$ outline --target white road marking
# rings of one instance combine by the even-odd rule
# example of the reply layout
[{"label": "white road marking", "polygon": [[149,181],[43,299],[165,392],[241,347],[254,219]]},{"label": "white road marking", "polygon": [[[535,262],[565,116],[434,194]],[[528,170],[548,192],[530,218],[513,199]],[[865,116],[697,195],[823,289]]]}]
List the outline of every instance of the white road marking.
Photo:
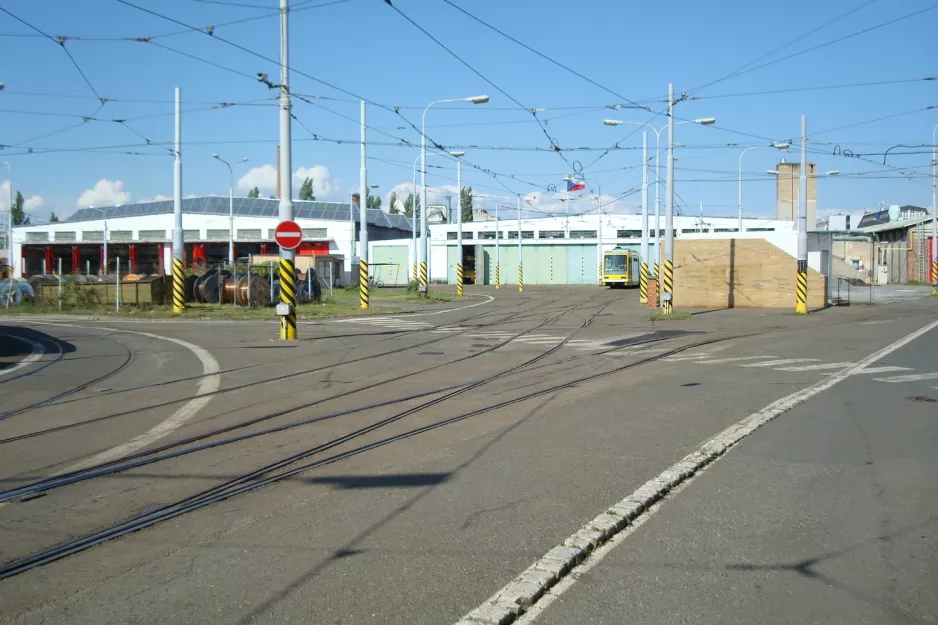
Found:
[{"label": "white road marking", "polygon": [[820,371],[832,369],[842,369],[855,363],[849,362],[841,362],[839,363],[825,363],[813,365],[809,365],[786,367],[779,367],[774,370],[787,371]]},{"label": "white road marking", "polygon": [[37,361],[46,353],[45,347],[40,342],[14,335],[4,334],[1,336],[25,343],[32,347],[32,353],[10,368],[0,371],[0,376],[8,375]]},{"label": "white road marking", "polygon": [[874,380],[880,382],[897,383],[926,380],[938,379],[938,373],[926,373],[922,374],[912,374],[882,378],[874,378]]},{"label": "white road marking", "polygon": [[792,358],[790,359],[783,359],[771,360],[763,362],[744,364],[739,366],[748,368],[769,367],[773,367],[779,365],[784,365],[802,362],[818,362],[820,359],[806,358]]},{"label": "white road marking", "polygon": [[[169,434],[183,425],[197,414],[211,399],[212,395],[219,387],[221,379],[219,363],[209,351],[199,346],[180,339],[146,332],[127,330],[117,330],[107,327],[83,326],[92,329],[133,334],[174,343],[191,351],[201,361],[203,368],[203,375],[200,379],[195,397],[187,402],[169,417],[146,432],[125,443],[118,445],[68,467],[65,472],[80,470],[89,466],[109,461],[138,450]],[[43,322],[32,322],[44,325],[74,327],[70,324]]]},{"label": "white road marking", "polygon": [[[547,591],[515,622],[526,625],[532,623],[555,601],[575,584],[580,574],[595,566],[617,545],[625,541],[632,530],[651,518],[670,497],[677,496],[693,475],[699,475],[714,461],[752,432],[779,416],[830,388],[911,342],[938,326],[937,320],[881,349],[844,370],[776,401],[723,431],[701,445],[698,449],[647,482],[635,492],[608,509],[616,508],[625,509],[638,502],[644,511],[629,517],[624,530],[612,531],[612,537],[599,541],[605,544],[590,554],[590,549],[580,549],[586,560],[570,570],[559,579],[538,575],[539,580],[546,582]],[[520,610],[518,600],[533,587],[538,587],[525,575],[537,575],[537,564],[544,563],[548,566],[540,571],[549,570],[558,561],[544,557],[496,592],[476,610],[489,611],[494,618],[504,614],[506,620]],[[595,524],[603,524],[608,521],[609,512],[605,512],[567,539],[564,544],[576,540],[580,532],[591,531]],[[483,619],[473,619],[474,610],[463,617],[458,625],[468,624]],[[661,503],[655,504],[659,497],[667,497]]]},{"label": "white road marking", "polygon": [[711,355],[708,353],[699,353],[695,354],[678,355],[667,357],[662,359],[663,362],[678,362],[692,360],[697,360],[707,358]]},{"label": "white road marking", "polygon": [[890,372],[903,371],[907,371],[912,369],[908,367],[894,366],[882,366],[880,367],[865,369],[861,371],[857,371],[854,375],[862,375],[885,373]]},{"label": "white road marking", "polygon": [[751,360],[770,358],[766,356],[747,356],[743,357],[730,357],[717,359],[703,360],[697,362],[697,364],[718,364]]}]

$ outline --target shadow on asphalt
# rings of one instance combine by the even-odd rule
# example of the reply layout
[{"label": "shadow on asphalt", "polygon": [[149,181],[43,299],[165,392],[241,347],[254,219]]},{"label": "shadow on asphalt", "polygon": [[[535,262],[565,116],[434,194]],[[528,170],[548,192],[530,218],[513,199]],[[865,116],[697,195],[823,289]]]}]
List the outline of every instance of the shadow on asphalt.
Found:
[{"label": "shadow on asphalt", "polygon": [[[61,340],[43,332],[20,326],[10,326],[0,325],[0,358],[15,358],[29,356],[34,350],[34,346],[29,342],[42,344],[48,354],[53,354],[59,353],[64,354],[76,352],[77,350],[73,343]],[[0,371],[16,366],[17,362],[0,363]],[[12,337],[19,337],[24,340],[20,340]]]}]

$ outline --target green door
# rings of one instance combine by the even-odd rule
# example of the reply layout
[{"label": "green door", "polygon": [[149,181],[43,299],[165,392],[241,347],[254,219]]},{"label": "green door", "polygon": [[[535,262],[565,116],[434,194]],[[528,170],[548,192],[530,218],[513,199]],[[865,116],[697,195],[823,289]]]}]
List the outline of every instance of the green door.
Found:
[{"label": "green door", "polygon": [[372,249],[372,257],[369,273],[374,278],[383,282],[385,286],[404,286],[408,285],[409,263],[409,250],[408,246],[376,245]]}]

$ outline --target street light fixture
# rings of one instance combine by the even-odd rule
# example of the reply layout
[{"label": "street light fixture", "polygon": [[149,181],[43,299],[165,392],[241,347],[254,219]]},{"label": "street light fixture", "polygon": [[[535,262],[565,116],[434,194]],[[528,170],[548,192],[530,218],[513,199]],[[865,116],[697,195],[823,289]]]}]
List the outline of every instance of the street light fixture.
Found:
[{"label": "street light fixture", "polygon": [[469,102],[473,104],[484,104],[490,101],[488,95],[479,95],[470,97],[462,98],[439,100],[432,102],[426,106],[422,116],[421,137],[421,176],[422,196],[421,225],[421,236],[419,278],[419,286],[426,290],[428,279],[427,267],[428,255],[428,241],[426,232],[427,226],[426,218],[427,210],[426,157],[426,115],[430,108],[437,104],[451,102]]},{"label": "street light fixture", "polygon": [[[234,240],[235,234],[234,223],[233,200],[233,188],[234,184],[233,177],[233,170],[231,164],[220,157],[218,153],[213,153],[213,158],[221,162],[227,166],[230,174],[229,197],[229,242],[228,259],[229,265],[234,265],[235,260],[234,255]],[[245,157],[235,163],[242,163],[249,160]]]}]

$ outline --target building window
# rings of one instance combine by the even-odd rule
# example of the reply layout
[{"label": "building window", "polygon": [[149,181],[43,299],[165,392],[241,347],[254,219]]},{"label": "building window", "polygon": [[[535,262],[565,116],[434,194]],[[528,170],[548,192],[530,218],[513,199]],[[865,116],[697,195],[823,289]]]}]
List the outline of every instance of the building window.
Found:
[{"label": "building window", "polygon": [[138,239],[143,241],[166,240],[166,230],[140,230],[138,235]]},{"label": "building window", "polygon": [[82,241],[89,242],[100,242],[104,240],[104,235],[103,231],[82,231]]},{"label": "building window", "polygon": [[132,241],[132,231],[128,231],[112,230],[109,234],[109,240],[114,241]]},{"label": "building window", "polygon": [[49,239],[48,232],[26,232],[26,242],[47,242]]},{"label": "building window", "polygon": [[679,231],[675,230],[675,235],[679,234],[677,233],[684,234],[688,234],[697,232],[701,232],[703,230],[693,229],[683,229]]},{"label": "building window", "polygon": [[492,240],[496,238],[496,233],[493,231],[478,231],[478,239]]},{"label": "building window", "polygon": [[736,232],[739,230],[736,228],[715,228],[714,227],[713,232],[724,232],[722,233],[731,232]]},{"label": "building window", "polygon": [[550,230],[546,231],[539,231],[538,238],[543,239],[561,239],[565,238],[565,232],[562,230]]},{"label": "building window", "polygon": [[54,233],[54,238],[55,242],[72,242],[76,241],[76,231],[62,231]]},{"label": "building window", "polygon": [[628,239],[641,238],[641,230],[617,230],[617,238],[626,238]]},{"label": "building window", "polygon": [[[522,239],[534,239],[534,231],[521,231]],[[518,239],[518,232],[515,230],[509,230],[508,233],[508,239]]]},{"label": "building window", "polygon": [[229,240],[230,230],[226,229],[208,229],[206,233],[208,240]]},{"label": "building window", "polygon": [[305,228],[302,230],[303,234],[303,239],[323,239],[327,238],[327,228]]},{"label": "building window", "polygon": [[775,228],[769,227],[756,227],[752,228],[747,228],[747,231],[752,232],[770,232],[775,231]]},{"label": "building window", "polygon": [[446,239],[449,240],[457,240],[457,232],[453,231],[450,231],[446,233]]},{"label": "building window", "polygon": [[597,238],[597,230],[570,230],[570,239],[590,239]]},{"label": "building window", "polygon": [[200,239],[200,230],[195,229],[193,230],[184,230],[183,235],[184,241],[196,241]]},{"label": "building window", "polygon": [[261,229],[238,229],[237,232],[237,239],[261,239],[262,235]]}]

